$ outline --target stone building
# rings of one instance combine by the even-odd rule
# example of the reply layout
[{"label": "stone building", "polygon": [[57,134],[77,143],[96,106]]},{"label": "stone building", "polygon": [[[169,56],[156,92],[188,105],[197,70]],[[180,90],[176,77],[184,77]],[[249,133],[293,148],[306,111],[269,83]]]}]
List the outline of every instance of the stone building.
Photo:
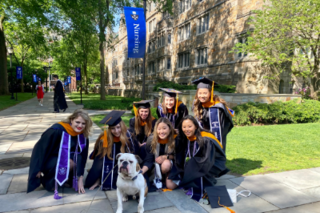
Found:
[{"label": "stone building", "polygon": [[[146,22],[147,26],[146,71],[146,85],[147,91],[151,91],[156,82],[164,79],[187,85],[193,80],[201,76],[205,76],[221,84],[236,85],[237,93],[257,93],[261,94],[292,93],[291,72],[284,72],[276,79],[270,80],[264,77],[270,76],[271,70],[261,66],[260,62],[251,56],[244,53],[230,53],[236,42],[246,42],[246,32],[251,29],[247,19],[252,15],[252,10],[263,8],[263,0],[180,0],[174,1],[173,14],[159,12],[157,6],[153,3],[147,5]],[[142,59],[127,59],[127,40],[125,24],[120,24],[119,31],[115,40],[113,51],[107,49],[106,59],[109,75],[109,83],[114,89],[136,90],[141,91],[142,76],[141,71]]]}]

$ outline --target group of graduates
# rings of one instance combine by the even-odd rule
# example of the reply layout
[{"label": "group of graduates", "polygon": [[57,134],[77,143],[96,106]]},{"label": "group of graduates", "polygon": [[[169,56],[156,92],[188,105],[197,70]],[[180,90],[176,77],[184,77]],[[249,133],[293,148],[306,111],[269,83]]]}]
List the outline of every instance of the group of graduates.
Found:
[{"label": "group of graduates", "polygon": [[229,171],[226,167],[226,136],[233,127],[232,119],[234,112],[228,108],[224,100],[214,94],[214,82],[204,77],[192,82],[198,86],[192,108],[194,116],[188,115],[187,106],[178,99],[179,91],[173,89],[163,88],[163,102],[157,106],[158,119],[153,117],[150,109],[152,100],[145,100],[133,103],[135,116],[129,120],[131,126],[127,127],[121,118],[124,112],[118,111],[112,111],[100,122],[108,126],[97,139],[93,151],[88,158],[94,160],[85,181],[83,179],[88,153],[89,143],[88,139],[92,125],[92,121],[84,110],[77,110],[65,120],[55,124],[44,132],[34,148],[31,159],[28,183],[28,192],[34,191],[41,183],[49,191],[54,191],[54,198],[59,200],[58,187],[63,186],[72,187],[80,193],[85,193],[85,188],[92,190],[99,186],[104,190],[116,189],[117,174],[117,153],[131,153],[137,155],[141,158],[140,166],[150,192],[161,188],[170,190],[183,187],[191,198],[198,201],[204,196],[205,188],[216,184],[216,178],[225,174]]}]

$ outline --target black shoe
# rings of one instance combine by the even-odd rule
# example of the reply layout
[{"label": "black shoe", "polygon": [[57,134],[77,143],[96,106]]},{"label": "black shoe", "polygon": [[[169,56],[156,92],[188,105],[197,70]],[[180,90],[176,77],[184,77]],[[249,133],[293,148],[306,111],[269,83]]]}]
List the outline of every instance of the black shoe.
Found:
[{"label": "black shoe", "polygon": [[67,111],[65,110],[67,109],[63,109],[63,112]]}]

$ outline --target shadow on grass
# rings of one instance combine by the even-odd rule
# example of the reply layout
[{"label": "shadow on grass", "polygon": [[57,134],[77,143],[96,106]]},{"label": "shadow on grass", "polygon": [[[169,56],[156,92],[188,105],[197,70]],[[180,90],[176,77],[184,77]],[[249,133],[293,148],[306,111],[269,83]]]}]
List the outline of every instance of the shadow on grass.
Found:
[{"label": "shadow on grass", "polygon": [[261,168],[262,166],[262,161],[260,160],[253,160],[241,158],[234,158],[236,159],[228,160],[227,158],[227,162],[226,165],[229,170],[230,168],[231,173],[234,173],[240,175],[244,175],[248,173],[249,171]]}]

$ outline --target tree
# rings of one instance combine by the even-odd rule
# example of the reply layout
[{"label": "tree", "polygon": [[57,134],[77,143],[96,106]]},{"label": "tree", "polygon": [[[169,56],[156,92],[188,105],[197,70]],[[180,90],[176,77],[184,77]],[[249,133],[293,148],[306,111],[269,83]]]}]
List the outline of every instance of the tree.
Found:
[{"label": "tree", "polygon": [[[0,3],[0,76],[2,76],[0,79],[0,94],[8,94],[7,67],[7,58],[6,35],[7,32],[6,27],[10,24],[24,24],[35,21],[35,20],[43,25],[46,23],[49,23],[48,17],[46,15],[50,10],[51,5],[50,0],[2,0]],[[29,30],[24,29],[26,33]],[[29,26],[27,25],[19,25],[22,26]],[[22,34],[18,36],[23,36]]]},{"label": "tree", "polygon": [[235,51],[246,52],[251,54],[262,61],[264,65],[277,68],[279,74],[289,65],[293,75],[303,77],[308,80],[310,87],[312,96],[316,98],[316,93],[320,88],[320,74],[319,70],[320,58],[320,0],[270,0],[265,3],[263,10],[254,11],[254,15],[249,22],[253,29],[248,31],[248,36],[247,43],[238,43],[234,49]]}]

